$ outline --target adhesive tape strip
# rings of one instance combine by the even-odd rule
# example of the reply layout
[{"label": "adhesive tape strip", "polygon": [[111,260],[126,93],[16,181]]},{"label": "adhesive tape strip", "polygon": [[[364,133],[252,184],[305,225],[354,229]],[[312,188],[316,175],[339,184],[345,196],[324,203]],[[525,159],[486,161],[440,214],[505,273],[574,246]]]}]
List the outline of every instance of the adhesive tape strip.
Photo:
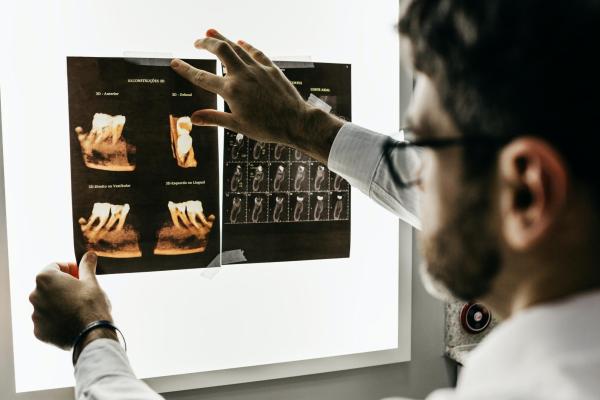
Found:
[{"label": "adhesive tape strip", "polygon": [[222,259],[221,261],[222,265],[231,264],[235,263],[246,262],[247,260],[244,255],[244,251],[241,249],[235,249],[237,250],[232,250],[223,252],[222,255]]},{"label": "adhesive tape strip", "polygon": [[230,250],[217,255],[209,264],[206,268],[204,268],[201,275],[206,278],[211,279],[219,272],[219,267],[222,265],[238,263],[247,261],[244,255],[244,251],[240,249]]},{"label": "adhesive tape strip", "polygon": [[170,62],[175,57],[170,53],[148,52],[141,52],[127,51],[122,54],[126,61],[134,64],[146,66],[170,66]]},{"label": "adhesive tape strip", "polygon": [[304,57],[300,60],[296,61],[292,59],[280,59],[272,62],[281,69],[290,69],[311,68],[315,68],[314,62],[310,61],[310,57]]},{"label": "adhesive tape strip", "polygon": [[318,97],[311,93],[307,101],[309,104],[313,106],[318,108],[327,113],[330,113],[332,109],[332,106],[331,106],[324,101],[322,100]]},{"label": "adhesive tape strip", "polygon": [[220,268],[208,267],[204,269],[203,269],[201,273],[201,276],[208,279],[211,279],[218,274]]}]

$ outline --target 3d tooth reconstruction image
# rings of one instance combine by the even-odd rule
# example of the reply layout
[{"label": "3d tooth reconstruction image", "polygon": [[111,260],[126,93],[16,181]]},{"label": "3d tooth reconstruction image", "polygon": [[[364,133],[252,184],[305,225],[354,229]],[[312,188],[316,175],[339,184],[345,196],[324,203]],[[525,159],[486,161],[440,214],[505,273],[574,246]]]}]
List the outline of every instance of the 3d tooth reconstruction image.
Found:
[{"label": "3d tooth reconstruction image", "polygon": [[[194,126],[190,116],[199,108],[214,109],[217,105],[217,95],[192,84],[170,68],[170,58],[69,57],[67,63],[69,125],[63,134],[69,143],[73,241],[75,257],[78,261],[90,249],[99,255],[97,274],[117,274],[214,267],[220,266],[221,241],[220,212],[220,162],[218,129],[213,126]],[[241,135],[232,140],[237,147],[231,152],[240,159],[247,156],[248,139]],[[187,60],[193,66],[211,73],[216,73],[216,60]],[[238,190],[246,189],[248,171],[243,165],[231,184]],[[240,207],[232,221],[246,218],[245,199],[240,196]],[[266,185],[268,171],[256,177],[259,191]]]},{"label": "3d tooth reconstruction image", "polygon": [[95,251],[100,256],[115,258],[123,258],[140,257],[141,253],[139,245],[139,234],[126,220],[130,210],[130,204],[119,205],[107,203],[94,203],[90,216],[87,219],[83,217],[79,218],[78,222],[84,237],[87,243],[87,249]]},{"label": "3d tooth reconstruction image", "polygon": [[193,126],[190,117],[183,117],[177,118],[172,116],[169,116],[172,152],[178,166],[185,168],[197,167],[197,162],[195,158],[193,146],[193,140],[190,134]]},{"label": "3d tooth reconstruction image", "polygon": [[170,214],[170,218],[158,232],[158,239],[154,254],[161,255],[171,255],[186,254],[204,252],[206,248],[208,240],[208,235],[212,228],[216,217],[212,214],[206,217],[203,209],[202,202],[198,200],[185,201],[187,202],[176,203],[169,201],[167,205]]},{"label": "3d tooth reconstruction image", "polygon": [[135,146],[128,144],[123,136],[126,121],[126,117],[122,115],[117,115],[113,116],[102,113],[95,113],[91,122],[91,129],[86,132],[83,127],[79,126],[74,129],[80,144],[84,163],[89,168],[111,171],[134,171],[135,165],[131,160],[131,156],[135,154],[136,150]]}]

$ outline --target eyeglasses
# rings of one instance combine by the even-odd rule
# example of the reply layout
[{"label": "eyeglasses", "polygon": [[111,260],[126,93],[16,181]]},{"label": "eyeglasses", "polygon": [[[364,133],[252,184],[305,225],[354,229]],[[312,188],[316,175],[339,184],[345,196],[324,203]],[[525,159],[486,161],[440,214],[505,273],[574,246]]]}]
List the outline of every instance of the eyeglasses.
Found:
[{"label": "eyeglasses", "polygon": [[428,148],[435,150],[439,150],[455,146],[460,146],[483,145],[500,147],[512,140],[514,137],[496,137],[480,135],[467,136],[448,138],[433,138],[415,139],[414,131],[410,128],[403,128],[400,132],[405,136],[403,141],[395,140],[389,136],[383,145],[383,159],[395,184],[402,188],[406,188],[420,184],[423,159],[423,151]]}]

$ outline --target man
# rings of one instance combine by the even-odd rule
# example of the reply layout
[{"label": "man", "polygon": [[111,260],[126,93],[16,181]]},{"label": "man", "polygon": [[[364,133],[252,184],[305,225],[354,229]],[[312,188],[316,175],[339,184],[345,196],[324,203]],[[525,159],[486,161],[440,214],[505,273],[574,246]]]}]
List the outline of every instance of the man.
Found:
[{"label": "man", "polygon": [[[426,263],[424,274],[433,289],[466,300],[482,300],[506,320],[474,351],[463,369],[456,389],[433,392],[429,399],[594,399],[600,397],[600,273],[596,251],[599,243],[598,170],[594,145],[588,143],[595,130],[600,65],[590,50],[600,34],[600,2],[595,0],[549,1],[535,0],[415,0],[408,4],[399,26],[417,75],[408,126],[416,136],[412,145],[394,143],[380,135],[342,121],[307,105],[269,59],[246,42],[232,43],[212,29],[195,46],[216,54],[227,67],[228,76],[219,77],[197,70],[179,60],[173,60],[173,69],[199,86],[222,95],[231,107],[231,114],[201,109],[191,117],[197,125],[222,125],[261,141],[286,143],[317,158],[386,207],[404,215],[415,212],[415,186],[420,191],[421,243]],[[75,265],[52,265],[38,276],[37,290],[32,294],[36,337],[67,349],[83,327],[94,320],[111,320],[109,303],[95,280],[95,256],[87,254],[81,262],[79,281],[65,273]],[[91,330],[75,351],[78,399],[159,398],[134,376],[111,328]],[[421,165],[416,174],[410,172],[408,155],[412,147],[421,147]]]}]

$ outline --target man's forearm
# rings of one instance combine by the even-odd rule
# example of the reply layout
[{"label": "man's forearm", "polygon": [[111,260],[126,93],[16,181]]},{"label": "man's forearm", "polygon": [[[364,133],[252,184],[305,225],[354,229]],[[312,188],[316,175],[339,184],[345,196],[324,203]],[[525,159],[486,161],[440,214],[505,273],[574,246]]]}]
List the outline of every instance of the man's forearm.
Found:
[{"label": "man's forearm", "polygon": [[324,164],[327,164],[331,148],[335,138],[344,123],[343,120],[316,107],[310,107],[306,112],[299,132],[294,135],[292,146]]}]

